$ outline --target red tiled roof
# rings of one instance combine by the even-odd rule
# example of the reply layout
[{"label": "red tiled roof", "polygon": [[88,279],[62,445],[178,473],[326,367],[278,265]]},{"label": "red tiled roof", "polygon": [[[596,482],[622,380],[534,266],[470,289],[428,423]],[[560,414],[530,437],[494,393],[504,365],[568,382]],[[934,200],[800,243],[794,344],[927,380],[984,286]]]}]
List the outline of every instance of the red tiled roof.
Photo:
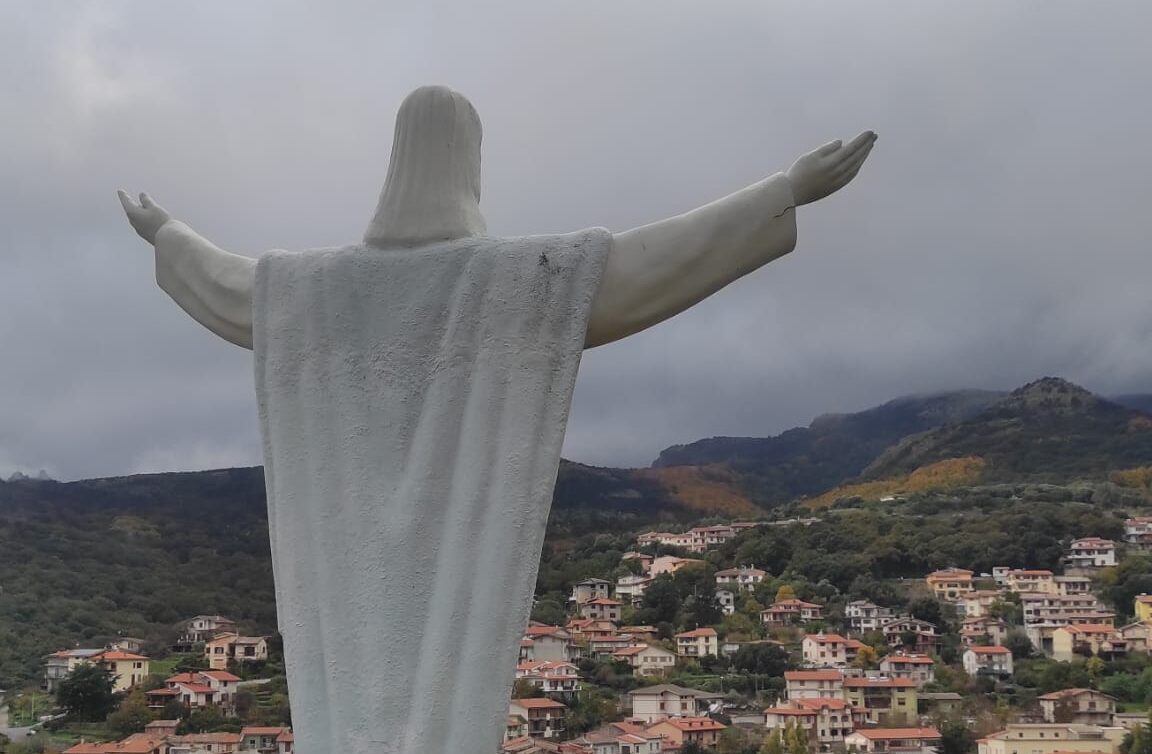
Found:
[{"label": "red tiled roof", "polygon": [[973,646],[968,649],[976,654],[984,654],[988,655],[997,654],[1011,654],[1010,650],[1001,646]]},{"label": "red tiled roof", "polygon": [[1094,693],[1111,698],[1101,692],[1090,689],[1082,688],[1070,688],[1060,690],[1039,696],[1037,699],[1057,701],[1078,696],[1087,693]]},{"label": "red tiled roof", "polygon": [[922,655],[906,655],[896,654],[894,655],[889,655],[883,659],[890,663],[895,663],[929,665],[935,664],[932,658]]},{"label": "red tiled roof", "polygon": [[241,733],[242,736],[277,736],[289,729],[281,727],[243,727]]},{"label": "red tiled roof", "polygon": [[107,661],[146,661],[150,659],[145,656],[117,650],[108,650],[92,657],[91,659],[99,659]]},{"label": "red tiled roof", "polygon": [[567,709],[566,705],[556,701],[546,698],[524,698],[520,699],[512,699],[510,703],[525,709]]},{"label": "red tiled roof", "polygon": [[940,738],[942,734],[935,728],[928,727],[924,728],[879,728],[869,729],[865,728],[856,730],[855,733],[861,735],[870,740],[925,738]]},{"label": "red tiled roof", "polygon": [[589,600],[584,604],[588,605],[617,606],[621,605],[621,602],[608,598],[595,598],[597,599]]},{"label": "red tiled roof", "polygon": [[201,671],[199,675],[204,675],[219,681],[234,682],[238,682],[242,680],[241,678],[226,671],[212,670],[208,670],[206,671]]},{"label": "red tiled roof", "polygon": [[682,731],[701,731],[722,730],[726,728],[724,724],[707,717],[684,717],[682,718],[670,718],[654,723],[649,729],[658,725],[665,724],[669,724]]},{"label": "red tiled roof", "polygon": [[714,628],[699,628],[694,630],[681,633],[675,635],[675,638],[687,638],[710,637],[718,636]]},{"label": "red tiled roof", "polygon": [[825,709],[842,710],[851,706],[846,700],[836,698],[824,697],[793,700],[794,703],[800,707],[816,710]]},{"label": "red tiled roof", "polygon": [[797,671],[786,671],[784,675],[786,681],[804,681],[843,680],[844,676],[842,672],[834,670],[799,670]]},{"label": "red tiled roof", "polygon": [[848,640],[837,634],[810,634],[805,636],[805,640],[811,640],[817,643],[846,643]]}]

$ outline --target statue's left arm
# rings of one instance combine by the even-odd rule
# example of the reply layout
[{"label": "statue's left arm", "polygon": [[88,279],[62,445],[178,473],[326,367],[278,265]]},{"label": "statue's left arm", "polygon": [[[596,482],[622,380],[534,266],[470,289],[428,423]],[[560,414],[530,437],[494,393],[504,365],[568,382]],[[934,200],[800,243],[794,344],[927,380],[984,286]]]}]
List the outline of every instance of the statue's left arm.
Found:
[{"label": "statue's left arm", "polygon": [[609,343],[648,328],[688,308],[737,279],[793,250],[796,240],[795,207],[821,199],[843,187],[856,176],[875,142],[876,134],[867,130],[845,146],[836,140],[801,157],[791,168],[686,214],[615,234],[599,291],[593,302],[585,345],[589,348]]},{"label": "statue's left arm", "polygon": [[257,260],[222,250],[181,222],[173,220],[166,211],[145,194],[141,194],[138,205],[122,190],[119,195],[130,223],[139,235],[155,247],[156,282],[181,308],[207,329],[234,344],[248,349],[252,349],[252,294]]}]

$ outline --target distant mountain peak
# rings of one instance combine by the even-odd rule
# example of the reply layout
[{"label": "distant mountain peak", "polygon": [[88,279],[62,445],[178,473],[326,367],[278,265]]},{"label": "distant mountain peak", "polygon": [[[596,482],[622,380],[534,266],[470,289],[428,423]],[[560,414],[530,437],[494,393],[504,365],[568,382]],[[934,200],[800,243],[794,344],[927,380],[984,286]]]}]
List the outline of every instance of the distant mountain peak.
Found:
[{"label": "distant mountain peak", "polygon": [[1079,413],[1089,411],[1107,402],[1080,386],[1059,377],[1045,377],[1018,388],[993,407],[1002,410],[1023,410],[1031,412],[1039,411],[1058,414]]}]

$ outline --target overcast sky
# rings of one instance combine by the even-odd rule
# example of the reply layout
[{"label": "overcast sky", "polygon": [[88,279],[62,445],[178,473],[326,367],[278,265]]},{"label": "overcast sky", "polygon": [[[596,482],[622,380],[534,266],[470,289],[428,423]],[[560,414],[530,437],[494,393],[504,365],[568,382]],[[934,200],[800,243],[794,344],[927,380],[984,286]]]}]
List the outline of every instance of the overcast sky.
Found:
[{"label": "overcast sky", "polygon": [[965,387],[1011,388],[1042,375],[1062,375],[1101,393],[1152,391],[1152,99],[1152,3],[1051,0],[962,2],[708,2],[672,0],[315,3],[260,0],[184,3],[28,0],[0,5],[0,474],[45,469],[60,478],[255,464],[259,451],[250,354],[217,339],[180,312],[154,284],[151,252],[122,218],[113,190],[145,191],[223,248],[247,254],[358,241],[386,173],[395,109],[408,90],[425,83],[446,83],[472,98],[485,124],[483,207],[493,234],[516,235],[603,225],[618,231],[690,209],[787,167],[796,156],[826,141],[872,127],[881,136],[867,166],[847,190],[799,212],[798,249],[666,324],[584,356],[565,456],[601,465],[646,465],[665,446],[713,435],[771,435],[821,413],[860,409],[902,394]]}]

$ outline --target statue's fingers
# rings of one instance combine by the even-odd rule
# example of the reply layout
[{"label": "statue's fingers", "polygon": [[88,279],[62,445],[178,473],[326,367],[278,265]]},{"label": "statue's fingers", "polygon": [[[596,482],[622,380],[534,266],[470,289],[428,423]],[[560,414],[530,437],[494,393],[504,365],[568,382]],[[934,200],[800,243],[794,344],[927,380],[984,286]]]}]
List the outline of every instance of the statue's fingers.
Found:
[{"label": "statue's fingers", "polygon": [[868,142],[833,168],[831,172],[834,177],[838,177],[846,173],[853,173],[859,170],[869,155],[874,142]]},{"label": "statue's fingers", "polygon": [[155,207],[156,205],[148,194],[142,192],[139,196],[140,205],[145,208],[151,209]]},{"label": "statue's fingers", "polygon": [[137,208],[131,197],[124,190],[117,190],[118,197],[126,213],[130,213]]},{"label": "statue's fingers", "polygon": [[838,139],[827,143],[815,150],[816,154],[823,156],[828,156],[834,153],[841,148],[842,144],[841,140]]}]

